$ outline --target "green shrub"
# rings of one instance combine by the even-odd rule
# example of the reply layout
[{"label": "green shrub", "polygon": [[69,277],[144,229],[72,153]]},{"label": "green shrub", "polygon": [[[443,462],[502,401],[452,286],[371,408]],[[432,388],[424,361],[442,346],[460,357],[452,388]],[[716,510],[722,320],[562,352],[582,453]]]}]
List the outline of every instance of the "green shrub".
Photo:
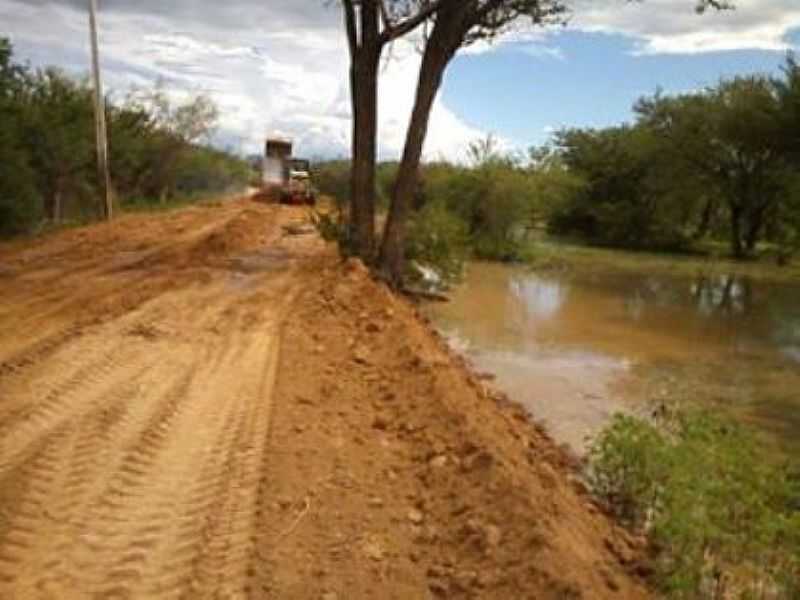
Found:
[{"label": "green shrub", "polygon": [[312,209],[309,215],[309,219],[320,235],[325,241],[337,243],[344,255],[348,255],[347,248],[349,247],[347,223],[341,217],[341,213],[335,212],[325,212]]},{"label": "green shrub", "polygon": [[599,130],[564,130],[557,135],[560,159],[576,181],[572,183],[572,193],[551,212],[548,219],[548,229],[555,234],[579,235],[594,243],[631,248],[678,249],[686,244],[706,189],[697,177],[691,177],[664,159],[663,140],[647,128],[639,126],[622,126]]},{"label": "green shrub", "polygon": [[[376,170],[376,205],[378,210],[387,210],[391,202],[391,198],[399,167],[399,163],[391,161],[378,163]],[[414,208],[419,208],[419,203],[415,201]]]},{"label": "green shrub", "polygon": [[318,163],[313,166],[313,180],[320,193],[332,198],[340,211],[345,210],[350,198],[351,180],[350,165],[350,161],[340,160]]},{"label": "green shrub", "polygon": [[458,280],[462,274],[464,263],[468,255],[468,238],[466,225],[462,220],[451,212],[440,202],[433,202],[426,205],[414,214],[409,225],[406,253],[408,259],[433,270],[441,277],[445,285]]},{"label": "green shrub", "polygon": [[[332,160],[315,163],[312,175],[315,184],[321,193],[333,199],[340,211],[345,211],[350,198],[351,182],[351,162],[347,160]],[[376,164],[375,181],[375,197],[377,210],[385,210],[389,206],[392,192],[397,173],[398,163],[389,161]]]},{"label": "green shrub", "polygon": [[475,153],[476,165],[469,167],[438,163],[427,166],[424,171],[421,198],[421,204],[438,203],[465,225],[469,243],[475,256],[487,260],[514,261],[522,258],[526,233],[532,224],[539,205],[539,190],[533,181],[532,174],[510,158],[490,153]]},{"label": "green shrub", "polygon": [[0,236],[7,236],[22,233],[32,229],[41,221],[43,214],[41,198],[36,187],[34,173],[28,164],[26,154],[14,146],[8,129],[3,129],[0,125]]},{"label": "green shrub", "polygon": [[[789,469],[765,459],[765,452],[752,434],[740,426],[701,411],[675,414],[658,425],[629,416],[618,416],[598,437],[590,451],[589,481],[597,494],[625,521],[648,532],[655,554],[656,580],[664,593],[673,598],[723,598],[722,590],[741,598],[754,597],[797,598],[800,575],[800,487]],[[764,589],[772,590],[773,595],[757,596]]]},{"label": "green shrub", "polygon": [[[34,230],[45,221],[82,221],[100,216],[91,89],[86,80],[77,80],[54,68],[37,70],[15,63],[10,42],[0,37],[0,236],[19,234]],[[205,145],[217,116],[216,108],[206,97],[199,95],[180,105],[172,105],[158,85],[154,91],[139,90],[124,102],[107,106],[110,169],[113,187],[121,205],[139,207],[186,200],[243,187],[251,174],[246,161]]]}]

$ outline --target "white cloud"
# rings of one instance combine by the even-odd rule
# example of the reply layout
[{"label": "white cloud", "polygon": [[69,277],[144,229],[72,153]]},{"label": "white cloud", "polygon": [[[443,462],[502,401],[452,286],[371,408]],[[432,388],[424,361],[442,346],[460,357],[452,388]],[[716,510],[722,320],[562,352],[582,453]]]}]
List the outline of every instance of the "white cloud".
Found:
[{"label": "white cloud", "polygon": [[524,51],[539,58],[547,56],[562,58],[557,46],[557,35],[563,31],[576,31],[625,35],[635,40],[635,54],[694,54],[706,52],[736,50],[759,50],[784,51],[792,48],[788,36],[789,32],[800,27],[800,0],[733,0],[736,5],[735,10],[718,11],[710,10],[701,15],[696,14],[696,0],[568,0],[572,16],[566,27],[554,26],[534,30],[518,27],[493,44],[479,43],[464,50],[469,53],[489,52],[508,44],[521,45]]},{"label": "white cloud", "polygon": [[521,47],[521,51],[526,54],[535,58],[557,59],[555,60],[565,61],[566,59],[562,49],[555,46],[551,46],[542,44],[529,44]]},{"label": "white cloud", "polygon": [[[201,10],[194,1],[179,0],[154,6],[133,0],[101,4],[100,22],[102,57],[107,86],[120,92],[132,84],[147,85],[160,78],[177,98],[191,91],[208,93],[221,108],[220,139],[237,149],[258,153],[268,133],[294,138],[297,152],[309,156],[348,156],[351,131],[347,52],[338,9],[288,1],[230,0],[226,11],[223,3],[204,3]],[[87,26],[82,1],[50,2],[43,0],[5,0],[0,7],[0,22],[7,23],[20,53],[37,64],[57,64],[79,74],[88,71]],[[392,60],[381,75],[379,122],[379,152],[384,159],[400,156],[414,94],[420,57],[409,48],[396,47]],[[433,108],[425,156],[456,158],[468,141],[485,134],[465,123],[439,100]]]},{"label": "white cloud", "polygon": [[[402,148],[409,117],[411,112],[421,58],[410,44],[396,43],[392,53],[392,58],[385,64],[379,83],[379,152],[385,156],[393,154],[393,148]],[[461,159],[468,143],[486,135],[483,131],[467,124],[449,109],[440,97],[434,102],[425,149],[426,158],[436,159],[443,157]]]},{"label": "white cloud", "polygon": [[[266,134],[275,133],[295,138],[298,151],[311,157],[349,154],[350,114],[347,55],[339,10],[334,2],[325,7],[325,0],[227,0],[223,2],[127,0],[101,0],[100,20],[104,70],[109,87],[122,91],[132,84],[147,85],[161,77],[175,92],[202,91],[210,94],[222,109],[221,139],[246,151],[258,151]],[[621,34],[634,39],[637,53],[690,53],[749,48],[780,50],[788,47],[787,32],[800,25],[800,0],[739,0],[736,11],[695,15],[694,0],[572,0],[575,8],[570,30]],[[88,70],[85,0],[1,0],[0,23],[10,33],[22,57],[38,65],[55,63],[79,74]],[[396,47],[393,59],[381,76],[379,149],[384,158],[400,155],[416,83],[419,56],[408,47]],[[468,142],[486,133],[471,125],[439,99],[433,111],[426,148],[427,157],[457,157]],[[518,28],[493,45],[477,44],[463,50],[464,54],[486,52],[512,42],[515,49],[543,59],[566,60],[558,46],[558,28],[547,30]]]},{"label": "white cloud", "polygon": [[647,0],[643,2],[599,2],[591,0],[576,0],[573,19],[569,28],[585,31],[624,34],[637,40],[637,53],[675,53],[688,54],[717,51],[752,49],[767,50],[787,50],[790,46],[787,35],[794,28],[800,27],[800,4],[795,0],[737,0],[735,10],[721,12],[710,10],[699,16],[693,9],[693,0]]}]

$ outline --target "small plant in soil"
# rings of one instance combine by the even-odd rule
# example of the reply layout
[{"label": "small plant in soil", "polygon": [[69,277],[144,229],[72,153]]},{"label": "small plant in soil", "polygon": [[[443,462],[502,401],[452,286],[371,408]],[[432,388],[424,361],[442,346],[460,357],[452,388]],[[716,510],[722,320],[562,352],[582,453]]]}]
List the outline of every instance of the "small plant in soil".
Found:
[{"label": "small plant in soil", "polygon": [[595,493],[629,526],[647,534],[652,551],[655,583],[668,598],[692,599],[711,598],[797,599],[800,595],[800,479],[796,470],[769,460],[755,436],[744,427],[705,412],[681,411],[653,421],[619,414],[594,442],[589,453],[588,477]]}]

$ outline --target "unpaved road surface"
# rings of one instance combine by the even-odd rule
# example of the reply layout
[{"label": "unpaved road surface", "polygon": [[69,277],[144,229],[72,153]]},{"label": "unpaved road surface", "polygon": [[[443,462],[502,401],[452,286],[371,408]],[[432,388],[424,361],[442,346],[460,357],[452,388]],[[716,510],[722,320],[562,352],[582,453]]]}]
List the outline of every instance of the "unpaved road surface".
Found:
[{"label": "unpaved road surface", "polygon": [[227,206],[186,211],[160,217],[128,217],[113,225],[66,232],[49,242],[1,248],[0,305],[0,595],[1,599],[106,597],[115,598],[244,597],[252,568],[255,526],[282,319],[298,288],[297,258],[311,243],[282,238],[281,224],[302,218],[302,211],[237,202]]},{"label": "unpaved road surface", "polygon": [[520,408],[492,390],[421,320],[412,304],[391,294],[356,261],[343,262],[314,235],[284,235],[284,226],[303,221],[305,211],[239,200],[156,215],[127,215],[115,221],[0,245],[0,600],[203,599],[335,600],[412,599],[641,599],[649,596],[637,574],[643,571],[641,543],[616,527],[578,485],[568,458]]}]

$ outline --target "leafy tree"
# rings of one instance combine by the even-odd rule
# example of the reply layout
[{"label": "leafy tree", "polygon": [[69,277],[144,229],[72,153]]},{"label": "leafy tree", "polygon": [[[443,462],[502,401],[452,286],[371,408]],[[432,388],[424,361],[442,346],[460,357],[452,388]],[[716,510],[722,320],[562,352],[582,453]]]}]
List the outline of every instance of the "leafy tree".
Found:
[{"label": "leafy tree", "polygon": [[158,80],[152,88],[146,88],[138,87],[131,90],[126,98],[125,107],[134,111],[145,112],[157,128],[172,133],[175,137],[188,144],[194,144],[209,141],[219,117],[219,110],[212,100],[203,94],[198,94],[190,97],[183,103],[176,105],[167,93],[163,80]]},{"label": "leafy tree", "polygon": [[[387,32],[395,39],[409,33],[424,23],[426,27],[417,90],[393,197],[380,251],[380,268],[387,279],[399,284],[403,276],[406,221],[417,186],[420,161],[431,109],[447,66],[460,48],[479,40],[491,40],[522,20],[528,20],[533,26],[564,21],[567,10],[566,4],[560,0],[399,0],[395,2],[384,2],[380,0],[364,0],[360,3],[362,14],[371,14],[371,21],[367,23],[366,34],[362,21],[361,40],[369,45],[377,18],[376,14],[380,12]],[[352,57],[357,46],[358,33],[352,11],[345,13]],[[351,78],[355,116],[359,86],[368,82],[370,91],[377,74],[376,69],[362,82],[356,77]],[[727,8],[729,3],[721,0],[699,0],[697,7],[701,13],[706,7]],[[361,153],[354,142],[354,173],[359,169]],[[403,17],[399,25],[394,24],[392,8]],[[355,119],[353,124],[356,129],[360,128]],[[371,97],[364,100],[366,105],[371,101]],[[368,130],[369,135],[374,136],[374,131]],[[379,57],[381,47],[376,50]]]},{"label": "leafy tree", "polygon": [[318,163],[313,166],[314,182],[321,194],[331,197],[335,202],[340,211],[344,209],[351,197],[352,171],[351,166],[351,162],[347,160],[333,160]]},{"label": "leafy tree", "polygon": [[779,113],[782,151],[794,168],[786,183],[787,192],[772,215],[772,226],[773,236],[779,247],[779,262],[786,263],[793,254],[800,250],[800,178],[796,175],[798,166],[800,166],[800,66],[793,54],[789,54],[783,69],[783,76],[772,78],[772,84],[776,92],[780,108]]},{"label": "leafy tree", "polygon": [[578,185],[577,178],[571,175],[561,166],[528,165],[516,158],[499,152],[491,137],[472,143],[468,150],[470,165],[456,165],[443,162],[425,165],[421,170],[421,191],[416,195],[409,231],[409,238],[413,238],[419,225],[418,215],[432,204],[456,218],[464,225],[471,254],[484,259],[510,261],[524,259],[527,248],[527,234],[541,214],[549,211],[548,204],[561,202]]},{"label": "leafy tree", "polygon": [[534,208],[537,203],[536,191],[531,182],[530,173],[513,158],[499,152],[491,136],[471,144],[467,152],[473,165],[469,172],[468,177],[471,190],[466,197],[470,200],[460,209],[463,214],[465,207],[468,212],[464,215],[470,225],[470,232],[473,239],[474,252],[480,258],[507,261],[520,259],[525,232],[531,224]]},{"label": "leafy tree", "polygon": [[[351,59],[350,80],[353,118],[352,157],[351,244],[362,258],[371,262],[374,245],[374,183],[377,124],[377,84],[379,59],[386,44],[408,35],[424,25],[422,58],[416,96],[380,253],[380,267],[386,278],[399,284],[403,274],[406,221],[418,184],[419,165],[430,113],[447,65],[461,47],[482,39],[492,39],[525,17],[534,25],[562,21],[567,11],[566,4],[559,0],[342,0],[346,32]],[[698,13],[709,7],[720,9],[730,8],[728,0],[696,0]]]},{"label": "leafy tree", "polygon": [[729,218],[732,255],[740,258],[752,255],[764,229],[771,211],[790,189],[791,165],[782,149],[784,135],[780,115],[780,103],[770,79],[754,76],[731,79],[702,93],[668,97],[657,96],[641,100],[636,108],[641,124],[670,142],[664,147],[671,157],[699,175],[725,201]]},{"label": "leafy tree", "polygon": [[382,52],[387,44],[412,32],[429,19],[444,0],[342,0],[345,28],[351,61],[350,72],[352,127],[351,198],[349,244],[355,254],[370,262],[374,253],[375,241],[375,177],[376,161],[378,69]]},{"label": "leafy tree", "polygon": [[96,175],[94,165],[95,149],[91,126],[93,119],[91,90],[83,83],[72,80],[63,73],[51,68],[35,74],[25,95],[30,108],[26,122],[26,143],[29,148],[30,163],[37,175],[38,186],[44,202],[45,215],[49,219],[60,222],[67,209],[66,204],[70,199],[78,203],[71,209],[82,213],[86,210],[94,212],[91,200],[96,186]]},{"label": "leafy tree", "polygon": [[470,144],[467,150],[468,166],[451,164],[444,162],[425,165],[421,170],[424,201],[443,199],[447,207],[469,224],[470,235],[475,239],[483,237],[504,239],[518,241],[521,233],[531,230],[544,218],[571,199],[584,185],[580,176],[569,170],[563,160],[549,150],[531,149],[532,158],[526,162],[519,157],[500,152],[493,138],[489,137]]},{"label": "leafy tree", "polygon": [[13,62],[13,48],[10,42],[7,38],[0,38],[0,97],[7,99],[11,98],[23,88],[28,75],[27,69],[23,66]]},{"label": "leafy tree", "polygon": [[380,263],[381,269],[387,279],[396,283],[403,281],[406,221],[416,187],[420,161],[431,111],[447,66],[460,48],[476,41],[494,38],[520,19],[527,18],[534,25],[557,22],[564,18],[566,7],[560,0],[442,0],[430,16],[432,22],[429,33],[425,38],[416,95],[407,133],[400,167],[381,248]]},{"label": "leafy tree", "polygon": [[34,173],[30,166],[27,151],[21,142],[24,138],[23,126],[25,109],[20,95],[28,76],[26,69],[12,62],[12,47],[8,40],[0,38],[0,235],[8,235],[22,232],[41,218],[41,198],[35,184]]},{"label": "leafy tree", "polygon": [[787,264],[800,249],[800,176],[790,176],[790,180],[786,187],[786,194],[776,206],[770,216],[769,230],[770,236],[777,246],[777,262],[781,265]]},{"label": "leafy tree", "polygon": [[191,152],[194,145],[209,140],[219,116],[219,110],[209,98],[201,94],[188,98],[184,103],[176,104],[165,91],[163,82],[159,81],[152,89],[137,88],[128,94],[124,107],[128,112],[148,115],[149,122],[152,127],[148,145],[157,145],[154,160],[148,166],[147,195],[156,193],[163,202],[174,195],[177,190],[177,174],[181,163]]},{"label": "leafy tree", "polygon": [[665,158],[663,139],[649,128],[641,126],[622,126],[600,130],[566,130],[558,133],[556,139],[561,159],[573,174],[581,178],[583,185],[576,186],[569,200],[552,211],[549,220],[549,229],[556,233],[578,233],[598,243],[638,248],[677,248],[688,241],[695,221],[701,218],[699,204],[704,194],[700,182],[689,173],[678,173],[676,165]]},{"label": "leafy tree", "polygon": [[570,169],[559,153],[555,151],[551,146],[529,149],[530,171],[529,184],[532,189],[532,196],[536,199],[530,208],[530,228],[550,220],[552,216],[562,211],[584,192],[586,187],[586,181],[580,174]]},{"label": "leafy tree", "polygon": [[[13,49],[8,41],[0,39],[0,235],[10,235],[32,230],[44,219],[58,221],[63,218],[97,216],[97,179],[91,90],[85,81],[72,79],[56,69],[31,70],[13,61]],[[114,184],[123,202],[152,202],[160,196],[165,200],[171,196],[194,196],[201,192],[221,191],[244,183],[250,175],[246,162],[204,146],[218,113],[209,100],[201,96],[177,105],[168,101],[165,92],[158,87],[120,106],[107,104],[107,119],[110,136],[110,160]]]},{"label": "leafy tree", "polygon": [[107,105],[109,114],[107,119],[109,136],[109,151],[110,169],[116,189],[125,196],[137,197],[158,196],[162,187],[156,176],[161,170],[159,163],[162,158],[161,152],[155,151],[154,145],[162,148],[164,135],[159,131],[154,119],[145,108],[141,107]]},{"label": "leafy tree", "polygon": [[445,285],[456,281],[461,277],[464,263],[469,254],[470,242],[466,224],[440,201],[434,201],[426,204],[414,213],[411,219],[407,251],[408,258],[426,268],[434,270]]}]

